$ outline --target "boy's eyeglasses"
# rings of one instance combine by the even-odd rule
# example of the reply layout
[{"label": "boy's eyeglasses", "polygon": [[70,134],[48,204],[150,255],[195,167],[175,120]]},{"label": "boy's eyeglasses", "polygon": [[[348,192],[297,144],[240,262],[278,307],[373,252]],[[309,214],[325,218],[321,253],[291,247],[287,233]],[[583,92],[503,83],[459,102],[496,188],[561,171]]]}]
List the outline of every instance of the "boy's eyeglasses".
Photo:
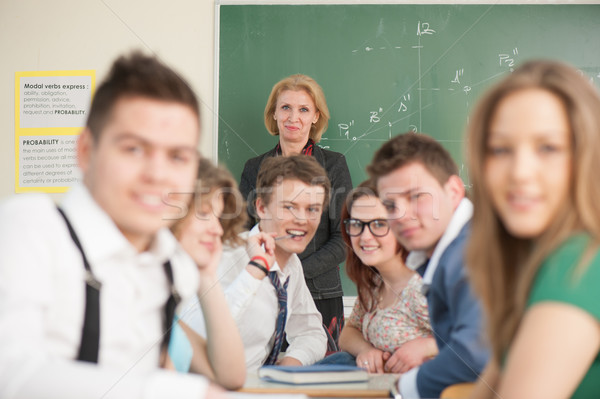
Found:
[{"label": "boy's eyeglasses", "polygon": [[344,219],[345,231],[350,236],[360,236],[363,232],[365,226],[368,226],[370,231],[373,235],[377,237],[381,237],[387,235],[390,229],[389,222],[385,219],[376,219],[368,221],[363,221],[356,219]]}]

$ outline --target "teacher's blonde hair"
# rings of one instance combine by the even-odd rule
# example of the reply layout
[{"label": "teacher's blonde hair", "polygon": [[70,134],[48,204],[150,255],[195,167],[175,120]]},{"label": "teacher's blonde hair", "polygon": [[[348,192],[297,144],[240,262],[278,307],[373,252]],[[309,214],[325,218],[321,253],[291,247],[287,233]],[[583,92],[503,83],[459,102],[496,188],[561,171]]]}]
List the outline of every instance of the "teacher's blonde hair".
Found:
[{"label": "teacher's blonde hair", "polygon": [[279,135],[277,122],[273,117],[278,98],[281,92],[288,90],[295,91],[303,90],[312,98],[315,104],[316,110],[320,115],[316,123],[312,124],[310,131],[309,136],[315,143],[319,142],[323,133],[327,128],[330,115],[322,88],[316,81],[307,75],[300,74],[296,74],[285,78],[276,83],[272,89],[265,108],[264,115],[265,126],[271,135],[275,136]]}]

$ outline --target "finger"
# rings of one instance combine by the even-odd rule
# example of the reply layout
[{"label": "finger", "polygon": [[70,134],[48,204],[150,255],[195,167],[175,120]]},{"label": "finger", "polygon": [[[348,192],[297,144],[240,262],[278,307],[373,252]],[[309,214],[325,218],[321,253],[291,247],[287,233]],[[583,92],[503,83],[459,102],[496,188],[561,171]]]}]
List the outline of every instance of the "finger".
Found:
[{"label": "finger", "polygon": [[381,357],[374,359],[374,368],[376,373],[380,373],[380,374],[385,372],[384,369],[384,362],[382,357]]},{"label": "finger", "polygon": [[257,241],[257,245],[262,246],[264,251],[267,252],[267,248],[270,249],[274,248],[274,239],[271,233],[266,233],[262,232],[256,235]]},{"label": "finger", "polygon": [[273,255],[274,255],[275,248],[276,246],[274,238],[271,236],[267,236],[264,241],[264,244],[265,252],[272,256]]},{"label": "finger", "polygon": [[405,373],[409,371],[412,367],[409,367],[411,366],[407,364],[403,364],[403,366],[399,369],[398,373]]},{"label": "finger", "polygon": [[394,366],[390,367],[390,372],[393,373],[400,373],[402,369],[403,365],[403,363],[399,361]]},{"label": "finger", "polygon": [[251,252],[256,252],[257,249],[260,248],[260,239],[261,239],[260,235],[256,235],[256,236],[249,237],[247,241],[247,247],[250,253]]},{"label": "finger", "polygon": [[398,370],[393,372],[398,373],[404,373],[408,371],[413,367],[409,366],[411,365],[406,363],[402,363],[397,367],[395,368]]},{"label": "finger", "polygon": [[369,371],[369,361],[364,358],[361,359],[357,358],[357,366],[366,370],[367,371]]},{"label": "finger", "polygon": [[398,363],[398,359],[396,357],[392,356],[390,356],[388,360],[385,362],[384,366],[384,370],[388,372],[393,372],[394,368],[394,366]]},{"label": "finger", "polygon": [[211,255],[210,265],[216,267],[218,266],[222,253],[222,242],[219,238],[215,243],[213,251]]}]

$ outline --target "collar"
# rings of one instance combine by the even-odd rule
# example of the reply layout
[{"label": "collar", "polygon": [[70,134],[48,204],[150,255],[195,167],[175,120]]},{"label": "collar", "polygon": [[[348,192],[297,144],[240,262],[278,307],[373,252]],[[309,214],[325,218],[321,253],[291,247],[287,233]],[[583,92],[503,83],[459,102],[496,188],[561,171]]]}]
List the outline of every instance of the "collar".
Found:
[{"label": "collar", "polygon": [[[77,182],[65,196],[61,205],[68,217],[80,240],[87,257],[92,265],[97,262],[101,262],[114,256],[138,256],[137,250],[123,235],[110,217],[97,203],[83,184]],[[158,231],[148,251],[138,255],[144,264],[147,257],[149,261],[156,261],[162,264],[177,251],[177,241],[168,229],[164,228]]]},{"label": "collar", "polygon": [[[438,265],[439,259],[449,245],[458,235],[464,226],[471,219],[473,212],[473,204],[469,199],[463,198],[454,213],[444,233],[435,248],[423,277],[423,285],[430,285]],[[420,250],[416,251],[411,251],[408,256],[405,264],[410,268],[414,270],[426,262],[427,258],[425,251]]]},{"label": "collar", "polygon": [[[309,138],[306,144],[303,148],[300,154],[312,156],[313,155],[314,147],[314,142],[313,140]],[[275,154],[278,156],[283,155],[279,141],[275,148]]]}]

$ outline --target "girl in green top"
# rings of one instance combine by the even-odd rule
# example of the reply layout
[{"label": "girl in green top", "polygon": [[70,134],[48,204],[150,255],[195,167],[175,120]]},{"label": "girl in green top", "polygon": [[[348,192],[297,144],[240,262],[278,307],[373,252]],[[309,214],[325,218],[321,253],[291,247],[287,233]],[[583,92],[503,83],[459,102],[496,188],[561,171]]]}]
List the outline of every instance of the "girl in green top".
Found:
[{"label": "girl in green top", "polygon": [[600,96],[589,80],[571,67],[552,61],[532,61],[517,69],[482,98],[471,117],[467,136],[474,205],[472,236],[468,251],[468,265],[474,288],[482,299],[487,314],[489,338],[494,355],[472,393],[475,398],[600,398],[600,300],[597,292],[600,282],[600,183],[597,177],[600,170]]}]

